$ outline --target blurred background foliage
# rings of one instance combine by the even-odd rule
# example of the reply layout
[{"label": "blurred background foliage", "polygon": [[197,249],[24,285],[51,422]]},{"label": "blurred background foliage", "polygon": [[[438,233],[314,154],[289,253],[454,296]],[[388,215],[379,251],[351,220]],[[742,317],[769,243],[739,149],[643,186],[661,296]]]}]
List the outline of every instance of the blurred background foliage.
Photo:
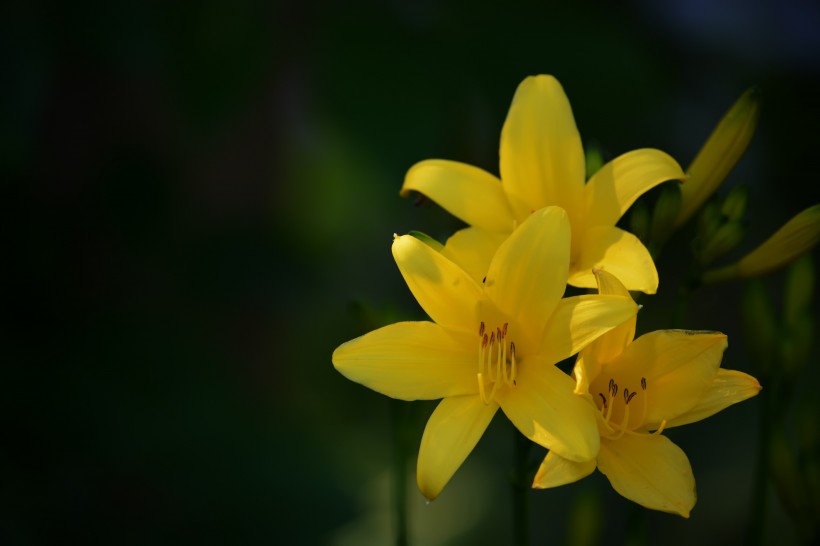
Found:
[{"label": "blurred background foliage", "polygon": [[[403,175],[415,161],[437,157],[463,161],[496,172],[499,132],[516,85],[528,74],[554,73],[567,90],[584,143],[596,143],[606,160],[638,147],[661,147],[686,166],[730,104],[751,84],[760,85],[764,99],[757,135],[722,190],[742,182],[749,185],[749,236],[733,257],[741,256],[798,211],[820,200],[816,165],[820,103],[820,6],[807,0],[656,2],[458,2],[204,1],[181,6],[128,0],[117,2],[13,3],[3,7],[0,155],[4,193],[4,322],[2,352],[0,541],[7,544],[65,543],[144,544],[182,543],[385,544],[393,540],[391,464],[394,444],[411,446],[406,490],[411,544],[506,543],[511,532],[508,488],[513,430],[498,418],[440,499],[427,506],[415,489],[413,461],[430,403],[397,404],[341,377],[329,362],[332,349],[388,317],[421,317],[390,256],[391,234],[418,228],[442,240],[460,225],[436,206],[398,198]],[[647,519],[650,544],[738,544],[747,536],[755,458],[758,402],[755,398],[704,422],[668,433],[691,457],[700,497],[690,520],[653,512]],[[532,495],[531,532],[536,544],[620,542],[631,510],[598,473],[580,484]],[[731,342],[723,366],[752,372],[741,338],[739,285],[715,285],[694,294],[684,327],[726,331]],[[671,240],[659,264],[662,282],[658,296],[643,298],[639,331],[668,327],[671,299],[689,256],[688,239]],[[772,488],[763,536],[787,544],[798,537]],[[818,384],[816,354],[791,397],[805,406]],[[781,296],[782,273],[765,282],[775,301]],[[404,430],[391,431],[391,414],[400,413]]]}]

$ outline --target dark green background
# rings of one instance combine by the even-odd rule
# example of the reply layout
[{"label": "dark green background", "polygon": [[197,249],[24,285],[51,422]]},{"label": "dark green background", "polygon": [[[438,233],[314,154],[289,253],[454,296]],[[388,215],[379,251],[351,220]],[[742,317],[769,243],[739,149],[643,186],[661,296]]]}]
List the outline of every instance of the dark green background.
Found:
[{"label": "dark green background", "polygon": [[[1,8],[3,76],[0,130],[4,239],[0,471],[0,542],[11,544],[65,543],[69,540],[107,544],[387,544],[392,540],[390,504],[391,410],[410,414],[413,457],[431,403],[391,406],[388,399],[345,380],[330,365],[331,351],[363,330],[355,302],[405,316],[421,316],[390,257],[391,234],[417,228],[443,239],[460,224],[432,204],[417,207],[397,195],[404,173],[415,161],[436,157],[460,160],[497,172],[498,135],[515,88],[526,75],[550,72],[560,79],[570,99],[584,143],[597,142],[608,158],[647,145],[667,150],[686,166],[725,110],[750,85],[759,84],[765,100],[752,148],[726,183],[751,184],[749,249],[797,211],[819,201],[816,124],[820,116],[820,12],[811,2],[724,3],[630,2],[535,3],[450,2],[266,3],[247,0],[172,6],[134,1],[56,5],[40,2]],[[654,513],[649,516],[650,544],[732,544],[742,542],[748,521],[756,432],[755,399],[699,424],[668,433],[689,454],[698,482],[699,500],[690,520]],[[437,502],[426,506],[408,474],[411,544],[508,543],[511,512],[506,480],[512,461],[510,428],[501,415]],[[627,504],[598,473],[581,484],[532,495],[533,544],[563,543],[570,509],[579,492],[599,494],[606,543],[621,543]],[[737,287],[714,287],[697,293],[687,327],[726,331],[731,339],[724,366],[749,371],[738,326]],[[669,297],[689,249],[683,238],[663,256],[660,294],[642,301],[641,331],[667,327]],[[767,532],[788,543],[796,535],[773,496]]]}]

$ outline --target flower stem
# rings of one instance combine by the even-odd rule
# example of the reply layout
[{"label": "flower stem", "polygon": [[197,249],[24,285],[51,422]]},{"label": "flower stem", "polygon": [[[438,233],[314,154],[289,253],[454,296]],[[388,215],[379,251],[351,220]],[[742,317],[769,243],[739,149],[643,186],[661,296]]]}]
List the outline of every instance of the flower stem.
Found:
[{"label": "flower stem", "polygon": [[408,546],[407,491],[407,470],[409,453],[407,438],[411,419],[410,404],[399,400],[390,399],[390,410],[393,440],[392,488],[393,496],[392,502],[394,509],[395,541],[396,546]]},{"label": "flower stem", "polygon": [[532,477],[528,480],[529,468],[529,454],[532,443],[516,429],[513,429],[514,435],[514,453],[515,461],[513,471],[510,478],[512,488],[513,508],[513,544],[520,546],[529,546],[529,500],[530,488]]},{"label": "flower stem", "polygon": [[769,458],[769,445],[771,434],[770,389],[763,389],[760,393],[759,398],[758,442],[756,471],[752,499],[751,517],[747,540],[747,544],[754,545],[761,545],[765,543],[765,523],[767,508],[767,501]]},{"label": "flower stem", "polygon": [[626,534],[624,544],[628,546],[644,546],[648,543],[648,517],[647,510],[640,505],[630,502],[627,507]]}]

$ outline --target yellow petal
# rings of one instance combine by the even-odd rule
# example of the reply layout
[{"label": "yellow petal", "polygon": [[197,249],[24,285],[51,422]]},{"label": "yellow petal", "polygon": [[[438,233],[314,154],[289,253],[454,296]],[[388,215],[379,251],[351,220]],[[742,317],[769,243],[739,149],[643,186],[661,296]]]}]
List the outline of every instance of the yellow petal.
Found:
[{"label": "yellow petal", "polygon": [[603,295],[583,295],[562,299],[556,308],[544,332],[541,343],[540,355],[545,362],[556,363],[576,353],[600,336],[626,321],[637,313],[638,307],[630,297]]},{"label": "yellow petal", "polygon": [[332,358],[335,368],[347,378],[388,396],[404,400],[435,399],[450,396],[477,393],[476,366],[473,338],[449,331],[438,325],[428,322],[403,322],[381,328],[343,344],[334,351]]},{"label": "yellow petal", "polygon": [[[635,333],[637,315],[633,316],[596,339],[581,351],[574,367],[573,373],[576,379],[576,394],[584,394],[589,392],[589,386],[600,372],[602,364],[611,361],[620,355],[633,340]],[[630,293],[614,275],[597,268],[594,272],[598,285],[599,295],[614,295],[631,299]]]},{"label": "yellow petal", "polygon": [[613,226],[634,202],[639,197],[652,188],[665,181],[672,180],[683,180],[685,176],[682,169],[673,158],[660,150],[652,149],[640,149],[623,154],[605,165],[591,177],[584,190],[587,205],[586,222],[590,225]]},{"label": "yellow petal", "polygon": [[687,518],[696,501],[695,482],[689,461],[684,452],[663,435],[631,435],[627,434],[616,441],[602,441],[598,462],[598,469],[606,475],[614,489],[623,496],[647,508],[678,514]]},{"label": "yellow petal", "polygon": [[477,326],[475,322],[476,308],[482,291],[474,280],[459,267],[434,249],[412,236],[395,237],[392,247],[394,258],[408,286],[420,305],[436,323],[449,328],[472,332]]},{"label": "yellow petal", "polygon": [[469,224],[489,231],[507,233],[512,232],[514,220],[499,178],[479,168],[459,162],[435,159],[420,162],[411,167],[406,176],[401,192],[401,196],[408,196],[411,190],[424,194],[452,214]]},{"label": "yellow petal", "polygon": [[551,451],[547,455],[537,471],[533,484],[533,488],[539,489],[543,489],[555,487],[575,482],[591,474],[596,469],[596,462],[594,458],[584,462],[578,462],[567,460]]},{"label": "yellow petal", "polygon": [[522,219],[532,211],[548,205],[558,205],[569,211],[571,215],[579,210],[585,178],[585,156],[569,102],[559,82],[552,76],[541,75],[526,78],[519,86],[514,97],[501,134],[500,157],[500,172],[508,198],[517,218]]},{"label": "yellow petal", "polygon": [[[679,330],[661,330],[648,333],[633,341],[619,359],[609,365],[612,375],[623,378],[622,389],[626,387],[646,397],[648,405],[644,422],[646,430],[654,428],[664,420],[672,420],[694,407],[712,383],[718,371],[723,353],[727,346],[726,336],[718,332],[698,332]],[[638,392],[641,377],[645,378],[646,392]]]},{"label": "yellow petal", "polygon": [[783,266],[789,263],[810,249],[820,241],[820,203],[803,211],[791,219],[767,240],[736,263],[740,275],[747,278],[760,276]]},{"label": "yellow petal", "polygon": [[444,399],[437,407],[427,423],[421,442],[417,464],[417,481],[419,489],[429,501],[436,498],[478,442],[498,409],[498,405],[492,402],[485,405],[478,396],[464,396]]},{"label": "yellow petal", "polygon": [[756,87],[748,90],[740,97],[722,119],[707,140],[687,170],[687,182],[681,186],[682,193],[681,207],[677,220],[677,225],[681,225],[691,217],[720,185],[745,151],[754,133],[757,122],[760,103],[760,93]]},{"label": "yellow petal", "polygon": [[729,406],[757,395],[761,389],[759,382],[753,377],[740,371],[720,369],[711,384],[694,406],[680,416],[667,422],[666,428],[683,425],[702,420],[715,414]]},{"label": "yellow petal", "polygon": [[598,451],[600,439],[597,427],[594,406],[584,397],[573,394],[574,383],[569,377],[554,366],[542,365],[529,359],[522,359],[516,381],[516,386],[499,390],[499,405],[510,420],[526,437],[542,446],[552,450],[563,457],[575,461],[586,461],[594,458]]},{"label": "yellow petal", "polygon": [[592,268],[603,269],[617,277],[628,289],[653,294],[658,290],[658,274],[651,256],[640,240],[632,234],[615,227],[598,226],[587,230],[578,244],[578,256],[573,255],[573,262],[570,267],[569,284],[582,288],[594,288],[597,283]]},{"label": "yellow petal", "polygon": [[487,274],[491,260],[500,245],[507,238],[507,234],[498,234],[486,231],[476,227],[468,227],[458,231],[447,240],[442,253],[446,257],[456,263],[480,285]]},{"label": "yellow petal", "polygon": [[525,325],[533,339],[540,334],[565,289],[569,262],[570,242],[570,228],[566,212],[558,207],[547,207],[532,214],[499,248],[490,265],[485,282],[485,293],[496,306],[519,325]]}]

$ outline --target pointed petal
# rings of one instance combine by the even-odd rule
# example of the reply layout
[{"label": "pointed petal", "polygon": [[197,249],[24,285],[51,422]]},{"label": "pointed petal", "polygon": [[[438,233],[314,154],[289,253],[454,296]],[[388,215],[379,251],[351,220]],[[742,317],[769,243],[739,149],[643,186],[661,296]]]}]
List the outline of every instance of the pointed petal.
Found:
[{"label": "pointed petal", "polygon": [[667,422],[666,428],[683,425],[702,420],[719,412],[729,406],[757,395],[761,389],[759,382],[753,377],[740,371],[719,369],[712,383],[694,406],[676,418]]},{"label": "pointed petal", "polygon": [[475,327],[476,307],[481,295],[481,290],[474,280],[459,267],[434,249],[412,236],[395,237],[392,247],[394,258],[408,286],[420,305],[436,323],[449,328],[470,332]]},{"label": "pointed petal", "polygon": [[492,402],[486,406],[478,396],[463,396],[459,397],[446,398],[438,405],[427,423],[421,442],[417,464],[417,481],[419,489],[429,501],[436,498],[478,442],[498,409],[498,405]]},{"label": "pointed petal", "polygon": [[405,400],[436,399],[448,396],[475,394],[478,390],[476,376],[476,354],[473,350],[473,339],[455,332],[450,332],[438,325],[428,322],[403,322],[381,328],[343,344],[334,351],[332,358],[335,368],[346,377],[371,389],[391,397]]},{"label": "pointed petal", "polygon": [[615,227],[605,227],[599,226],[587,229],[578,245],[579,253],[577,257],[574,256],[570,269],[569,284],[583,288],[595,288],[596,282],[592,269],[599,268],[615,275],[628,289],[653,294],[658,290],[658,274],[651,256],[640,240],[632,234]]},{"label": "pointed petal", "polygon": [[499,248],[490,264],[485,283],[485,292],[492,302],[518,324],[527,326],[534,336],[541,333],[565,289],[569,262],[570,242],[570,228],[566,212],[558,207],[547,207],[532,214]]},{"label": "pointed petal", "polygon": [[596,459],[591,459],[584,462],[576,462],[568,460],[550,451],[545,458],[538,470],[534,479],[533,488],[539,489],[543,489],[555,487],[575,482],[591,474],[596,469]]},{"label": "pointed petal", "polygon": [[[590,383],[599,375],[602,364],[612,360],[619,356],[633,340],[636,329],[636,315],[633,316],[596,339],[581,351],[574,367],[573,373],[576,379],[576,394],[583,394],[589,392]],[[614,275],[596,268],[593,272],[598,283],[599,295],[614,295],[631,299],[630,293]]]},{"label": "pointed petal", "polygon": [[718,371],[723,353],[727,346],[726,336],[718,332],[698,332],[679,330],[661,330],[648,333],[635,340],[612,366],[612,373],[629,380],[633,384],[639,384],[641,376],[646,379],[646,390],[643,394],[648,402],[644,428],[650,430],[665,420],[672,420],[694,407],[712,383]]},{"label": "pointed petal", "polygon": [[407,172],[401,192],[401,196],[408,196],[411,190],[419,192],[428,197],[452,214],[469,224],[493,232],[509,233],[513,230],[514,220],[500,181],[497,177],[479,168],[459,162],[435,159],[418,162]]},{"label": "pointed petal", "polygon": [[603,441],[598,458],[598,469],[606,475],[614,489],[623,496],[647,508],[677,514],[687,518],[696,501],[695,482],[689,461],[684,452],[666,437],[662,435],[639,434],[641,435],[625,435],[616,441]]},{"label": "pointed petal", "polygon": [[589,225],[614,226],[636,199],[660,183],[670,180],[683,180],[685,176],[681,167],[672,157],[659,150],[646,148],[632,151],[620,156],[605,165],[591,177],[585,187],[586,209],[586,217]]},{"label": "pointed petal", "polygon": [[469,227],[458,231],[448,239],[442,251],[443,255],[457,264],[472,277],[475,282],[480,286],[488,271],[491,260],[498,248],[508,236],[504,234],[498,234],[486,231],[476,227]]},{"label": "pointed petal", "polygon": [[552,450],[563,457],[575,461],[586,461],[594,458],[598,451],[600,439],[597,427],[594,406],[586,398],[573,393],[574,382],[565,374],[553,366],[540,366],[535,362],[523,361],[516,381],[517,385],[499,391],[499,405],[510,420],[526,437],[542,446]]},{"label": "pointed petal", "polygon": [[543,334],[539,355],[545,362],[556,363],[578,352],[594,340],[608,331],[624,322],[636,314],[639,308],[630,297],[603,295],[583,295],[562,299],[556,308]]},{"label": "pointed petal", "polygon": [[552,76],[540,75],[526,78],[519,86],[514,97],[501,134],[500,159],[500,172],[508,198],[517,218],[523,218],[531,212],[548,205],[559,205],[571,213],[579,211],[585,177],[585,158],[579,135],[569,102],[559,82]]}]

